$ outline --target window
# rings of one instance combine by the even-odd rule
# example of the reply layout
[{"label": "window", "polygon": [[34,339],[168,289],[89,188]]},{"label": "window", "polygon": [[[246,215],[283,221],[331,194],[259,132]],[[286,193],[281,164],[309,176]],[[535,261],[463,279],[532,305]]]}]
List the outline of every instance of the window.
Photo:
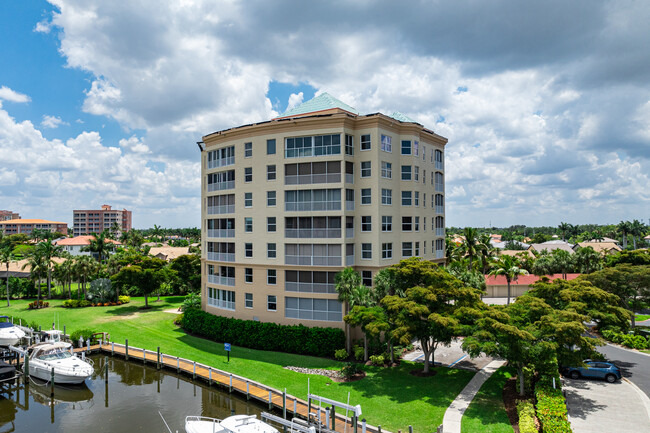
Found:
[{"label": "window", "polygon": [[361,177],[364,178],[371,177],[371,161],[363,161],[365,162],[361,162]]},{"label": "window", "polygon": [[312,211],[341,210],[341,189],[315,189],[313,190],[285,190],[285,211]]},{"label": "window", "polygon": [[442,170],[444,168],[443,155],[442,151],[438,150],[435,150],[435,168],[438,169]]},{"label": "window", "polygon": [[372,259],[372,244],[370,243],[362,243],[362,259]]},{"label": "window", "polygon": [[244,227],[246,233],[251,233],[253,230],[253,221],[252,217],[245,217]]},{"label": "window", "polygon": [[436,213],[440,214],[444,213],[444,196],[440,194],[436,194],[434,197],[432,194],[432,208],[434,203],[434,198],[435,200],[435,205]]},{"label": "window", "polygon": [[391,179],[392,177],[392,164],[388,162],[382,160],[381,165],[381,177],[384,178]]},{"label": "window", "polygon": [[253,204],[252,203],[252,192],[248,192],[246,193],[245,194],[245,201],[244,203],[246,208],[251,208]]},{"label": "window", "polygon": [[426,241],[423,241],[423,255],[426,255]]},{"label": "window", "polygon": [[247,158],[252,157],[252,142],[247,142],[249,143],[245,143],[245,157]]},{"label": "window", "polygon": [[277,228],[276,221],[276,217],[267,217],[267,232],[276,232],[276,226]]},{"label": "window", "polygon": [[390,189],[382,189],[382,204],[385,205],[391,205],[392,203],[392,190]]},{"label": "window", "polygon": [[412,242],[403,242],[402,245],[402,257],[411,257],[413,254],[412,246]]},{"label": "window", "polygon": [[245,308],[253,308],[253,294],[251,293],[245,293]]},{"label": "window", "polygon": [[414,231],[416,231],[416,232],[420,230],[420,218],[421,217],[418,216],[414,217]]},{"label": "window", "polygon": [[267,180],[276,180],[276,165],[267,165]]},{"label": "window", "polygon": [[276,269],[267,269],[267,284],[270,285],[276,285],[277,283],[277,273]]},{"label": "window", "polygon": [[235,309],[235,291],[224,290],[212,288],[208,288],[208,298],[207,302],[209,306],[212,306],[221,309],[231,310],[234,311]]},{"label": "window", "polygon": [[426,148],[423,144],[422,146],[422,153],[423,161],[426,161]]},{"label": "window", "polygon": [[413,156],[419,156],[419,143],[418,141],[414,141],[413,144]]},{"label": "window", "polygon": [[245,257],[248,258],[252,258],[253,256],[253,244],[251,243],[245,243]]},{"label": "window", "polygon": [[444,175],[440,172],[435,172],[435,190],[439,192],[444,192]]},{"label": "window", "polygon": [[426,193],[423,193],[423,196],[422,205],[425,209],[426,207]]},{"label": "window", "polygon": [[362,224],[361,228],[362,232],[370,232],[372,229],[371,216],[362,216]]},{"label": "window", "polygon": [[391,259],[392,257],[392,243],[382,243],[382,259]]},{"label": "window", "polygon": [[245,268],[245,282],[248,283],[253,283],[253,269],[251,268]]},{"label": "window", "polygon": [[361,135],[361,139],[360,144],[361,151],[366,151],[371,149],[371,138],[370,134],[365,134],[367,135]]},{"label": "window", "polygon": [[423,180],[423,184],[426,184],[426,170],[423,170],[423,177],[422,175]]},{"label": "window", "polygon": [[336,272],[314,271],[285,270],[285,290],[287,291],[309,293],[325,293],[336,294],[335,279]]},{"label": "window", "polygon": [[392,216],[382,216],[382,232],[391,232],[392,230]]},{"label": "window", "polygon": [[401,154],[404,155],[411,155],[412,152],[411,147],[411,141],[409,140],[402,140],[401,145]]},{"label": "window", "polygon": [[366,286],[367,287],[372,287],[372,271],[362,271],[362,284]]},{"label": "window", "polygon": [[[211,169],[235,164],[235,146],[228,146],[230,147],[223,148],[213,151],[207,152],[207,168]],[[86,216],[77,214],[75,217]]]},{"label": "window", "polygon": [[422,227],[423,231],[426,231],[426,217],[423,217],[423,223]]},{"label": "window", "polygon": [[420,242],[415,242],[415,256],[419,256],[420,254]]},{"label": "window", "polygon": [[361,204],[371,204],[371,189],[369,188],[365,189],[361,189]]},{"label": "window", "polygon": [[285,158],[291,158],[330,155],[339,155],[341,148],[341,139],[340,134],[302,137],[293,137],[285,139]]},{"label": "window", "polygon": [[352,189],[347,189],[345,190],[346,198],[346,210],[354,210],[355,194],[354,190]]},{"label": "window", "polygon": [[410,191],[402,191],[402,206],[411,206],[412,204],[412,192]]},{"label": "window", "polygon": [[381,150],[387,152],[392,152],[392,137],[381,134]]},{"label": "window", "polygon": [[354,154],[353,136],[345,134],[345,154],[348,155],[353,156]]},{"label": "window", "polygon": [[414,166],[413,170],[414,170],[413,174],[414,174],[413,178],[414,178],[413,180],[417,182],[419,181],[419,168],[418,166]]},{"label": "window", "polygon": [[274,139],[268,139],[267,142],[267,155],[271,155],[276,154],[276,140]]},{"label": "window", "polygon": [[272,207],[272,206],[276,206],[276,191],[267,191],[267,206]]},{"label": "window", "polygon": [[285,317],[293,319],[338,322],[342,322],[342,305],[337,299],[298,298],[294,297],[285,297]]},{"label": "window", "polygon": [[406,217],[402,217],[402,231],[412,231],[413,229],[412,217],[408,216],[404,216]]},{"label": "window", "polygon": [[419,206],[419,193],[420,192],[416,191],[414,193],[414,206]]},{"label": "window", "polygon": [[402,165],[401,168],[401,180],[406,181],[408,181],[412,180],[412,167],[409,165]]},{"label": "window", "polygon": [[252,182],[252,167],[246,167],[245,170],[245,182]]},{"label": "window", "polygon": [[277,311],[277,297],[274,295],[267,295],[267,310],[270,311]]},{"label": "window", "polygon": [[277,248],[276,243],[267,243],[267,258],[276,258],[277,252]]}]

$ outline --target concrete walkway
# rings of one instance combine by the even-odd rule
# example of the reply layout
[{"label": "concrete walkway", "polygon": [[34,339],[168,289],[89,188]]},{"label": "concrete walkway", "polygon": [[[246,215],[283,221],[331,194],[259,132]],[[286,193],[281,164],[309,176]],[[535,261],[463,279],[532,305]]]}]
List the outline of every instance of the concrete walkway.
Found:
[{"label": "concrete walkway", "polygon": [[461,418],[476,394],[487,379],[499,368],[506,364],[506,361],[494,360],[478,372],[475,375],[447,409],[443,419],[443,433],[461,433]]}]

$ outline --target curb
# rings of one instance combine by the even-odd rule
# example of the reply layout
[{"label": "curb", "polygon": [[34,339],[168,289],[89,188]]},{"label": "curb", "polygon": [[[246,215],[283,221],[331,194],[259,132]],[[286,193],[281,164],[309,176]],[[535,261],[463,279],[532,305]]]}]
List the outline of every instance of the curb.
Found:
[{"label": "curb", "polygon": [[632,387],[639,395],[641,401],[645,407],[649,422],[650,420],[650,397],[643,392],[639,387],[632,382],[626,378],[622,378],[622,380],[623,380],[632,386]]}]

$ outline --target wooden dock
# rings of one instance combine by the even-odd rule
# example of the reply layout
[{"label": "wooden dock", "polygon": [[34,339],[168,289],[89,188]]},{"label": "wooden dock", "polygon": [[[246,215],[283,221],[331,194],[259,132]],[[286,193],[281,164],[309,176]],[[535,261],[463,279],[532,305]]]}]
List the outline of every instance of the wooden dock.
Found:
[{"label": "wooden dock", "polygon": [[281,413],[286,409],[287,418],[297,417],[307,420],[319,420],[324,427],[329,426],[329,430],[344,433],[391,433],[378,426],[372,426],[354,416],[347,418],[339,413],[330,414],[329,420],[324,407],[319,410],[317,405],[312,404],[310,408],[309,402],[254,381],[240,376],[183,358],[171,356],[161,353],[116,343],[102,343],[74,349],[75,352],[100,353],[113,356],[117,355],[131,361],[147,363],[188,375],[195,379],[200,379],[204,381],[210,386],[216,385],[240,394],[268,405],[269,410],[278,409]]}]

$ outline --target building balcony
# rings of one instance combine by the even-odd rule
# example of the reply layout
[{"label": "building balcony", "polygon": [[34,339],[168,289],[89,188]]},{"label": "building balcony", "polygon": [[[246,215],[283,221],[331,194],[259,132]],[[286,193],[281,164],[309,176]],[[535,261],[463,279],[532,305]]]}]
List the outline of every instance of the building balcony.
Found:
[{"label": "building balcony", "polygon": [[342,232],[340,228],[323,228],[301,229],[291,229],[287,228],[285,231],[285,238],[341,238],[341,234]]},{"label": "building balcony", "polygon": [[336,293],[335,285],[331,284],[323,283],[308,283],[289,281],[285,281],[285,290],[290,292],[313,293]]},{"label": "building balcony", "polygon": [[236,164],[235,163],[235,158],[236,157],[233,156],[222,159],[208,161],[207,165],[207,169],[211,169],[228,166]]},{"label": "building balcony", "polygon": [[235,302],[227,301],[218,299],[210,298],[208,296],[207,304],[210,306],[222,309],[228,310],[235,311]]},{"label": "building balcony", "polygon": [[444,214],[444,206],[440,205],[436,205],[435,208],[437,214]]},{"label": "building balcony", "polygon": [[436,182],[435,185],[435,191],[440,192],[444,192],[444,185],[445,184]]},{"label": "building balcony", "polygon": [[353,255],[347,255],[346,258],[346,266],[353,266],[355,262],[355,256]]},{"label": "building balcony", "polygon": [[340,201],[333,202],[323,201],[319,201],[313,202],[293,202],[285,203],[285,211],[324,211],[341,210],[341,205]]},{"label": "building balcony", "polygon": [[445,228],[436,228],[435,231],[435,235],[439,237],[444,237],[445,235]]},{"label": "building balcony", "polygon": [[285,185],[303,185],[307,184],[330,183],[339,183],[341,180],[341,173],[325,173],[323,174],[316,174],[294,175],[286,175],[284,179],[285,179]]},{"label": "building balcony", "polygon": [[223,190],[234,189],[235,185],[235,181],[233,180],[231,181],[221,182],[208,184],[207,186],[207,190],[208,192],[219,191]]},{"label": "building balcony", "polygon": [[346,173],[345,176],[345,182],[351,184],[355,183],[354,182],[354,175],[349,173]]},{"label": "building balcony", "polygon": [[436,259],[440,259],[444,258],[444,250],[436,250]]},{"label": "building balcony", "polygon": [[444,164],[443,161],[435,161],[435,168],[441,170],[445,169],[444,168]]},{"label": "building balcony", "polygon": [[225,214],[234,213],[235,211],[235,206],[233,205],[219,205],[217,206],[208,206],[207,209],[207,214],[210,215],[214,215]]},{"label": "building balcony", "polygon": [[305,256],[285,255],[285,264],[289,265],[308,266],[341,266],[341,256]]},{"label": "building balcony", "polygon": [[346,211],[354,211],[355,207],[355,202],[353,201],[346,201]]},{"label": "building balcony", "polygon": [[208,229],[207,232],[207,236],[213,238],[234,238],[235,236],[235,230],[233,229]]},{"label": "building balcony", "polygon": [[346,238],[353,238],[354,236],[354,228],[346,228]]},{"label": "building balcony", "polygon": [[224,253],[212,252],[208,252],[207,255],[208,260],[212,261],[225,262],[235,262],[235,254],[233,253]]},{"label": "building balcony", "polygon": [[233,277],[228,277],[217,275],[208,275],[208,283],[218,285],[231,286],[235,286],[235,278]]}]

